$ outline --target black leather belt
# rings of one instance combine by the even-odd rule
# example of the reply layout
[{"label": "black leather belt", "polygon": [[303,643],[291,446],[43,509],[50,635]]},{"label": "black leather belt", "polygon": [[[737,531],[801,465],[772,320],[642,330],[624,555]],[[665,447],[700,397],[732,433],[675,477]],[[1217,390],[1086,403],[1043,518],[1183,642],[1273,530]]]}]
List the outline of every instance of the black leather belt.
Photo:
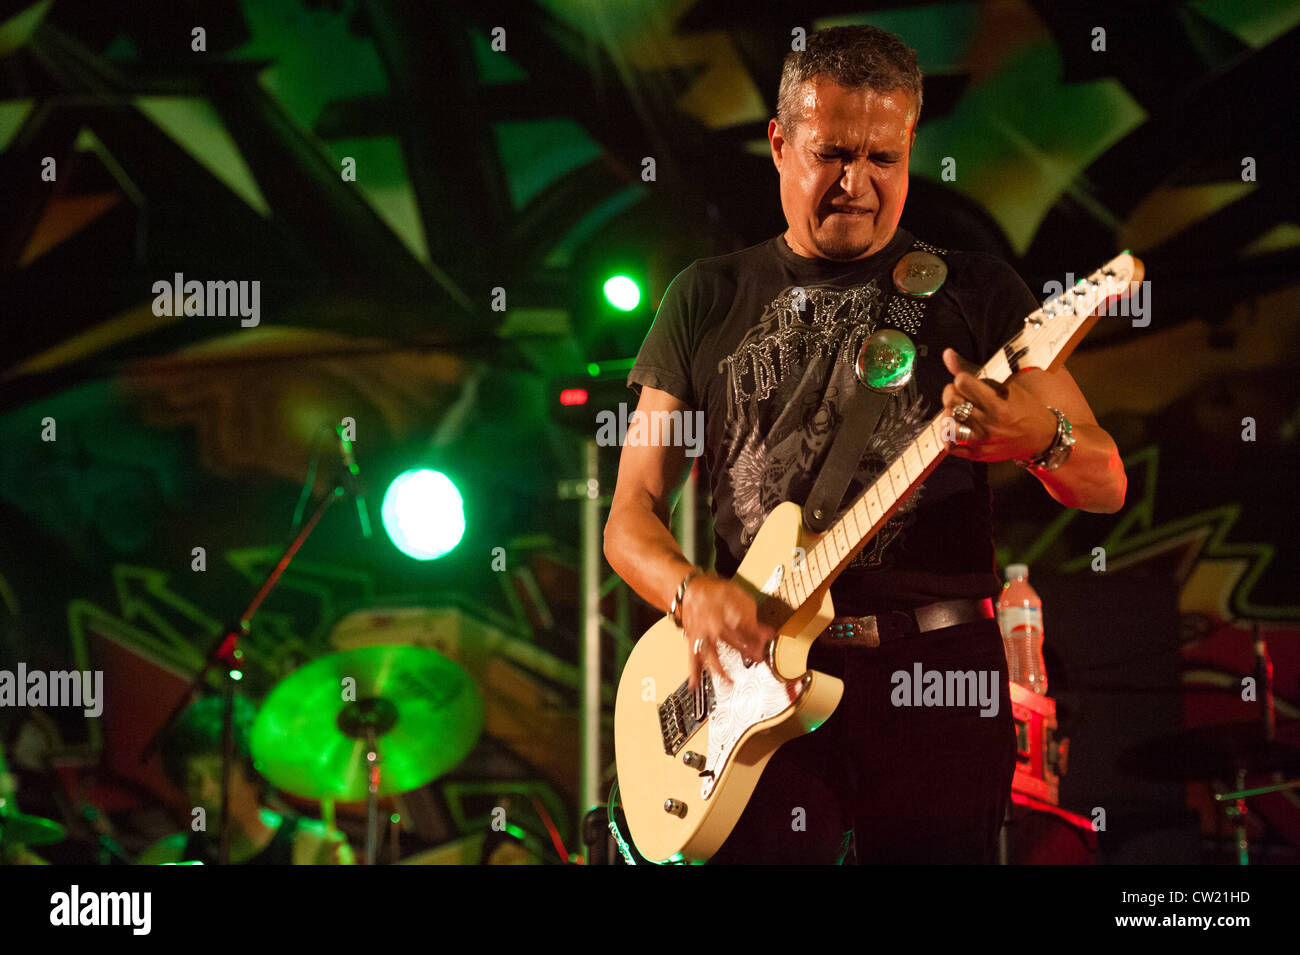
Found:
[{"label": "black leather belt", "polygon": [[910,610],[896,610],[863,617],[836,617],[818,638],[822,646],[851,646],[874,647],[921,633],[994,617],[992,599],[987,598],[983,600],[965,599],[938,602]]}]

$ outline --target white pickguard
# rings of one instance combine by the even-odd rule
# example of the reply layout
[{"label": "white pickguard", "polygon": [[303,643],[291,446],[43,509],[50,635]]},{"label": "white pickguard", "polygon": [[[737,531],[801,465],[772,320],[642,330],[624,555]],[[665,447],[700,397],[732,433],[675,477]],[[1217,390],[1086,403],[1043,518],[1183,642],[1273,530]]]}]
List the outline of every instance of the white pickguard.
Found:
[{"label": "white pickguard", "polygon": [[804,691],[803,680],[786,681],[777,677],[765,661],[746,668],[740,651],[720,640],[715,645],[719,659],[732,681],[730,686],[715,674],[712,678],[716,705],[708,715],[709,745],[706,768],[712,774],[702,777],[701,796],[708,799],[742,735],[753,726],[779,714],[791,706]]}]

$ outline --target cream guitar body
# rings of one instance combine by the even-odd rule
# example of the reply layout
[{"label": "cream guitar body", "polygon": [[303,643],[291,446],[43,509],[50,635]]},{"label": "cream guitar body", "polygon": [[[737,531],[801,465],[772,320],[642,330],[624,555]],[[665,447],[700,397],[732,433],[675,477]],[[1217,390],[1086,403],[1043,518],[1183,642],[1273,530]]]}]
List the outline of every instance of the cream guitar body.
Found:
[{"label": "cream guitar body", "polygon": [[[706,694],[688,691],[690,642],[667,615],[639,639],[626,663],[618,689],[615,717],[616,761],[623,806],[639,852],[657,862],[680,855],[688,859],[706,859],[722,844],[740,817],[768,760],[780,744],[808,732],[826,720],[839,703],[844,684],[837,678],[806,669],[809,648],[834,616],[828,584],[780,627],[768,660],[746,666],[737,650],[719,643],[719,657],[735,682],[730,687],[710,674]],[[757,596],[774,592],[821,537],[803,529],[799,505],[784,502],[769,515],[733,578]]]}]

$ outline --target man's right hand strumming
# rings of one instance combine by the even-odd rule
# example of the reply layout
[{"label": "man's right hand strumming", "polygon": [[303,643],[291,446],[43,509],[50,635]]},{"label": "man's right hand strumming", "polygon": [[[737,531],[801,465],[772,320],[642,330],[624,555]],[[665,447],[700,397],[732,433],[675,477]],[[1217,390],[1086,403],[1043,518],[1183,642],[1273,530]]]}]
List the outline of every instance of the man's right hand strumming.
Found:
[{"label": "man's right hand strumming", "polygon": [[[686,587],[678,616],[686,632],[685,651],[691,658],[691,688],[697,687],[702,665],[720,678],[726,678],[715,649],[719,640],[730,644],[750,660],[762,660],[768,640],[775,639],[775,631],[758,621],[756,600],[739,584],[702,572],[685,557],[669,529],[670,498],[688,473],[684,447],[628,443],[622,448],[617,482],[604,534],[604,555],[615,572],[649,603],[667,613],[683,579],[695,574]],[[644,386],[637,410],[645,412],[690,412],[685,402],[663,391]]]},{"label": "man's right hand strumming", "polygon": [[681,616],[691,668],[690,687],[696,689],[703,667],[725,682],[731,682],[717,654],[717,642],[721,641],[732,646],[748,660],[757,662],[764,659],[768,642],[776,638],[776,630],[758,620],[758,603],[741,585],[713,574],[708,574],[689,581],[683,601]]}]

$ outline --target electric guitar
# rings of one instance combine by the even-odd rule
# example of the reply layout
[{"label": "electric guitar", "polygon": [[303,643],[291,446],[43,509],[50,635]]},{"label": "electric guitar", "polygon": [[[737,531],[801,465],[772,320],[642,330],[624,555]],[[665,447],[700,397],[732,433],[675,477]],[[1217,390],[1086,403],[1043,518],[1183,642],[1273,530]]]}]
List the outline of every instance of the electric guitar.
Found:
[{"label": "electric guitar", "polygon": [[[653,861],[708,859],[722,844],[738,821],[769,759],[782,743],[813,730],[829,717],[840,701],[844,685],[839,679],[807,668],[808,650],[835,615],[829,591],[831,583],[948,453],[945,439],[954,425],[946,410],[937,415],[821,535],[805,529],[799,504],[783,502],[768,515],[733,577],[758,601],[758,618],[778,631],[762,661],[747,661],[731,645],[717,642],[718,657],[733,683],[716,682],[706,670],[696,691],[689,690],[688,640],[668,615],[646,632],[635,645],[621,675],[616,700],[614,730],[619,791],[636,849]],[[1104,303],[1125,297],[1144,274],[1142,262],[1125,252],[1026,317],[1022,329],[980,369],[979,377],[1001,384],[1024,367],[1053,370],[1063,364],[1097,319]]]}]

